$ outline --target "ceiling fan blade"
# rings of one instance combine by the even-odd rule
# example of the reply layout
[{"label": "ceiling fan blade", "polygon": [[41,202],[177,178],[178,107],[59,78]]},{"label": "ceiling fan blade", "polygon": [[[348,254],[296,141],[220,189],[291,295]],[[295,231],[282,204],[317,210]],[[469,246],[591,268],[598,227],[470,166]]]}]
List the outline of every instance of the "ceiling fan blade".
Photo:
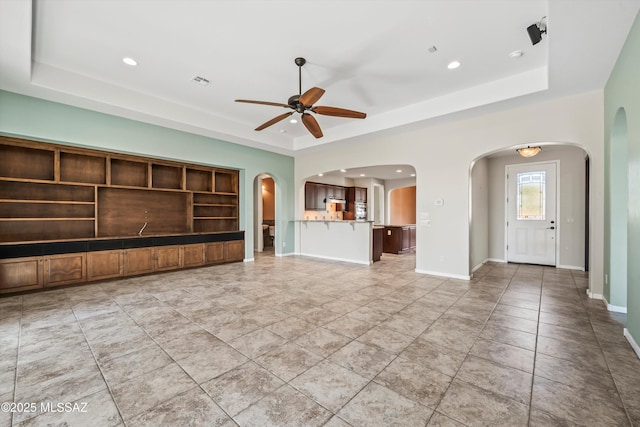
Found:
[{"label": "ceiling fan blade", "polygon": [[307,91],[299,97],[299,102],[306,106],[311,106],[320,99],[325,92],[325,90],[317,87],[313,87]]},{"label": "ceiling fan blade", "polygon": [[302,121],[305,126],[309,131],[315,138],[322,138],[323,134],[315,118],[307,113],[302,114]]},{"label": "ceiling fan blade", "polygon": [[292,108],[287,104],[278,103],[272,102],[258,101],[252,100],[236,99],[235,102],[247,103],[265,105],[282,107],[287,108]]},{"label": "ceiling fan blade", "polygon": [[263,130],[264,129],[288,117],[293,114],[293,111],[292,111],[280,115],[264,123],[255,129],[257,131]]},{"label": "ceiling fan blade", "polygon": [[366,118],[366,113],[345,109],[333,107],[323,106],[318,106],[313,108],[312,107],[312,111],[318,114],[330,116],[349,118],[353,118],[362,119]]}]

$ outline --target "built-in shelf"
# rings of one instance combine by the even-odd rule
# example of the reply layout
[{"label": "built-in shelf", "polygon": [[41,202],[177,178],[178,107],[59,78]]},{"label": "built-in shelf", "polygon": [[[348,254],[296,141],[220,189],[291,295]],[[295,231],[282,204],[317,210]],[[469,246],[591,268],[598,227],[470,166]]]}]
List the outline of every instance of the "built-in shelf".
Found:
[{"label": "built-in shelf", "polygon": [[239,231],[239,175],[237,171],[65,146],[0,136],[0,242],[63,240],[68,239],[136,235],[143,226],[146,234],[159,234]]}]

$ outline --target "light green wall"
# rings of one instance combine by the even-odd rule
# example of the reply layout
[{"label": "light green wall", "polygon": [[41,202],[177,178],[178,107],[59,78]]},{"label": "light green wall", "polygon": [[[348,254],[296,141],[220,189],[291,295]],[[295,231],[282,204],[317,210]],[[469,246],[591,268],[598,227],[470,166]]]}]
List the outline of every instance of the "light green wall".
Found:
[{"label": "light green wall", "polygon": [[240,228],[245,231],[245,258],[253,259],[253,211],[254,207],[253,184],[254,178],[261,173],[267,173],[274,177],[277,187],[276,213],[277,229],[276,243],[283,253],[292,253],[294,246],[294,230],[290,223],[294,215],[294,195],[293,191],[294,161],[292,157],[149,124],[4,91],[0,91],[0,134],[35,140],[52,142],[167,159],[240,169]]},{"label": "light green wall", "polygon": [[[613,271],[613,267],[619,269],[614,260],[617,255],[616,228],[621,225],[615,222],[616,214],[612,215],[609,210],[618,208],[611,202],[617,199],[610,188],[617,183],[614,168],[618,164],[611,164],[612,136],[615,141],[619,141],[621,137],[615,133],[621,129],[616,124],[616,115],[623,109],[626,116],[626,141],[628,145],[628,188],[627,221],[627,259],[631,261],[636,260],[640,251],[640,53],[640,16],[638,14],[615,66],[605,87],[605,151],[609,156],[606,163],[606,211],[610,213],[606,219],[606,224],[610,225],[612,230],[605,230],[605,274],[610,269],[611,276],[626,273],[622,271]],[[626,270],[627,294],[627,329],[636,343],[640,343],[640,262],[629,262]],[[618,290],[612,286],[608,296],[610,300],[617,298]]]}]

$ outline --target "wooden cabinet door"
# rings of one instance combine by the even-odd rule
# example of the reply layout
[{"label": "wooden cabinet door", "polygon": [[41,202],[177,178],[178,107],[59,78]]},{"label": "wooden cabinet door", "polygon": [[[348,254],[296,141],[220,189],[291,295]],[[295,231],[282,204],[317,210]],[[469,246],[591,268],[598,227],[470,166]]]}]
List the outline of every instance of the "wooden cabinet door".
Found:
[{"label": "wooden cabinet door", "polygon": [[316,184],[308,182],[305,185],[305,210],[317,210],[317,189]]},{"label": "wooden cabinet door", "polygon": [[225,261],[229,262],[230,261],[239,261],[244,259],[244,241],[229,241],[225,242]]},{"label": "wooden cabinet door", "polygon": [[43,257],[30,257],[28,258],[20,258],[0,260],[0,294],[5,293],[42,288],[43,284]]},{"label": "wooden cabinet door", "polygon": [[207,264],[225,262],[225,251],[224,242],[212,242],[206,244],[205,249],[205,261]]},{"label": "wooden cabinet door", "polygon": [[356,187],[355,190],[355,196],[356,202],[361,202],[366,203],[367,199],[367,190],[366,188],[362,188]]},{"label": "wooden cabinet door", "polygon": [[172,270],[181,268],[180,251],[180,246],[162,246],[154,248],[154,262],[155,260],[154,270]]},{"label": "wooden cabinet door", "polygon": [[316,184],[316,210],[325,210],[326,206],[325,199],[327,198],[328,192],[328,186],[323,184]]},{"label": "wooden cabinet door", "polygon": [[183,246],[183,267],[193,267],[203,265],[205,262],[205,245],[202,243],[198,244],[194,244],[188,245]]},{"label": "wooden cabinet door", "polygon": [[123,276],[124,271],[123,258],[123,250],[111,250],[109,251],[87,252],[87,277],[89,281],[94,280],[98,280],[119,277]]},{"label": "wooden cabinet door", "polygon": [[128,249],[124,251],[124,274],[125,276],[149,273],[154,270],[153,247],[146,248]]},{"label": "wooden cabinet door", "polygon": [[86,253],[73,253],[75,254],[53,255],[44,257],[44,286],[48,287],[85,282],[87,277],[86,270]]}]

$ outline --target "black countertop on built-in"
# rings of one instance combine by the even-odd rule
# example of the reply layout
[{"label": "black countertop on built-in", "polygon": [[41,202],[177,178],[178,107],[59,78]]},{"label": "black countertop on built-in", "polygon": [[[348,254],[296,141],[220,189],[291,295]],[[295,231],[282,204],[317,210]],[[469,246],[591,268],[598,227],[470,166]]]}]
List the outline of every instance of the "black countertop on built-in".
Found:
[{"label": "black countertop on built-in", "polygon": [[244,240],[244,231],[234,231],[232,232],[206,233],[192,233],[172,235],[140,236],[134,236],[56,241],[29,242],[19,243],[0,243],[0,259],[38,256],[85,252],[139,248],[159,246],[181,245],[223,241]]}]

